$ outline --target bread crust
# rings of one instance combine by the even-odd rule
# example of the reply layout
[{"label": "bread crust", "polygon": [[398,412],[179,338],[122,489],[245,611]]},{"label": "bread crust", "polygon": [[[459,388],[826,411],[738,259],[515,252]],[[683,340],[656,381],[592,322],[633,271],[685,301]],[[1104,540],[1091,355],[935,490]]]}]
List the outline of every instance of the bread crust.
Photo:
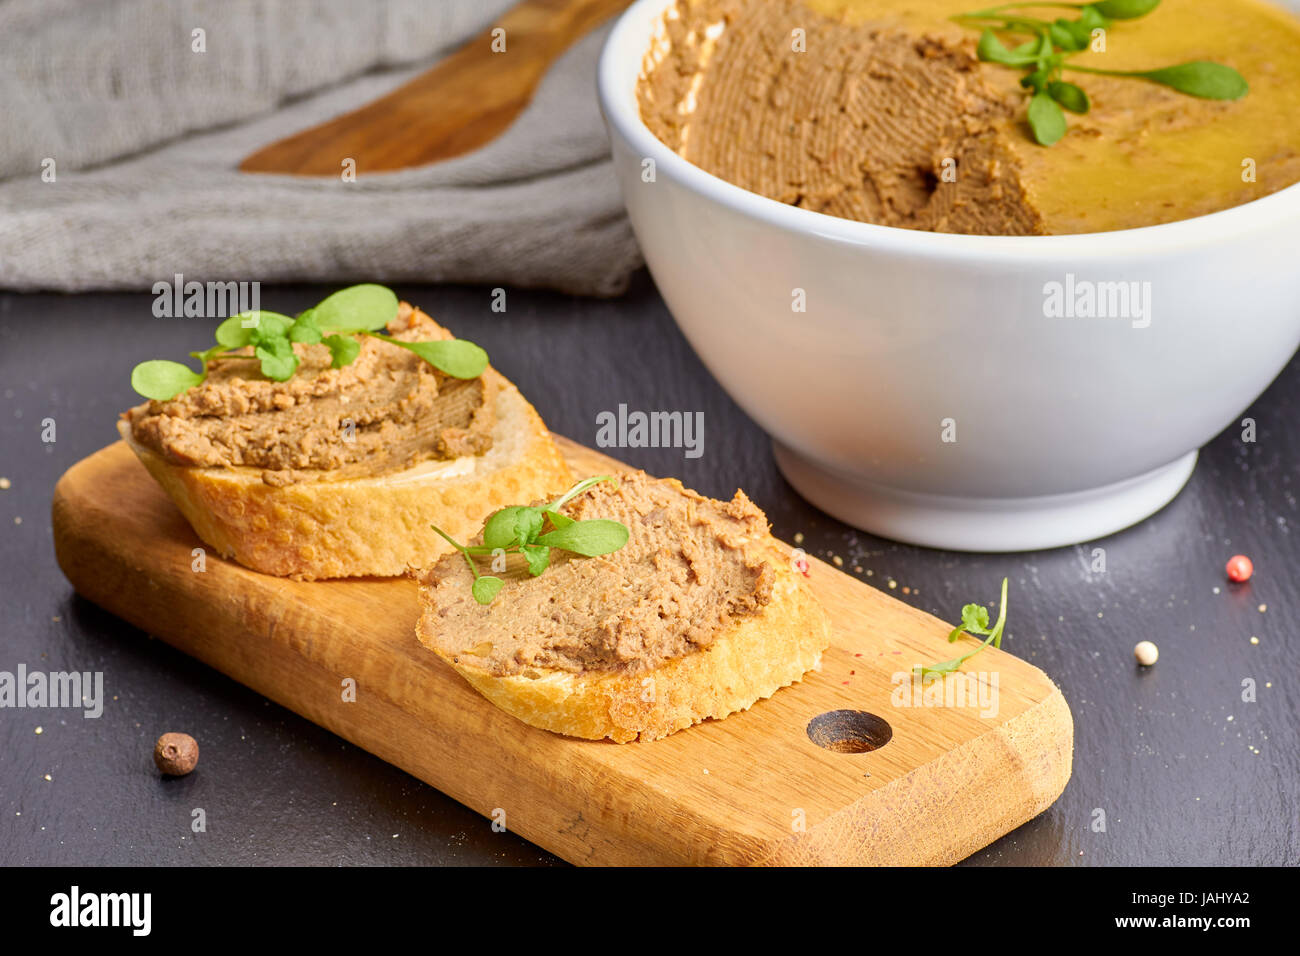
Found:
[{"label": "bread crust", "polygon": [[619,743],[656,740],[710,718],[722,718],[739,711],[797,681],[817,667],[830,638],[830,621],[800,575],[790,567],[790,557],[771,540],[767,546],[777,575],[772,598],[760,613],[732,620],[709,646],[647,670],[574,672],[536,667],[522,674],[498,676],[442,650],[425,625],[426,616],[437,613],[428,588],[420,587],[422,613],[416,628],[418,639],[445,660],[487,699],[527,724],[571,736],[593,740],[607,738]]},{"label": "bread crust", "polygon": [[118,432],[183,513],[201,540],[221,554],[259,572],[302,580],[363,576],[398,576],[431,563],[452,549],[429,525],[436,524],[458,540],[473,536],[490,513],[507,505],[535,499],[572,482],[570,470],[537,412],[508,380],[489,367],[482,377],[495,394],[497,420],[493,433],[494,447],[480,457],[459,460],[473,466],[462,474],[463,465],[426,462],[401,472],[338,480],[326,479],[275,486],[263,482],[261,469],[242,467],[191,467],[175,465],[133,439],[127,419],[118,420]]}]

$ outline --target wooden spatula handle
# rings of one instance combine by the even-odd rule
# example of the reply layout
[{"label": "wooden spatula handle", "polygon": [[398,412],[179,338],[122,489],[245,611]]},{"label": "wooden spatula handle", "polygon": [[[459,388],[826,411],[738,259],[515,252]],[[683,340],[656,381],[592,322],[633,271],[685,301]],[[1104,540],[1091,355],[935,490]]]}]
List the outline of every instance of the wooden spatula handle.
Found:
[{"label": "wooden spatula handle", "polygon": [[503,131],[529,102],[536,87],[551,64],[572,43],[628,4],[628,0],[525,0],[439,65],[371,104],[261,149],[240,163],[241,171],[338,176],[346,159],[353,160],[358,175],[420,165],[463,154],[487,142]]}]

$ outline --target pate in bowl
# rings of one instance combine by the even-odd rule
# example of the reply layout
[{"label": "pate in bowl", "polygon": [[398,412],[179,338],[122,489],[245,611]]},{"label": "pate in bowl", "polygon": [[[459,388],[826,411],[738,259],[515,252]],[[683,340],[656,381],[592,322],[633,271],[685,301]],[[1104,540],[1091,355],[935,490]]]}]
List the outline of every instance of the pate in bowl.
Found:
[{"label": "pate in bowl", "polygon": [[[1042,129],[1027,122],[1021,70],[976,57],[975,32],[948,17],[964,8],[957,0],[637,0],[614,26],[600,60],[598,87],[625,204],[651,273],[679,326],[713,375],[772,438],[778,464],[793,486],[818,507],[855,526],[906,542],[958,550],[1024,551],[1085,541],[1130,526],[1170,502],[1191,475],[1199,447],[1229,424],[1269,385],[1300,343],[1300,21],[1258,0],[1167,0],[1141,21],[1109,18],[1067,76],[1092,99],[1052,146],[1039,145]],[[1139,78],[1095,74],[1214,59],[1235,68],[1251,85],[1245,96],[1209,100]]]}]

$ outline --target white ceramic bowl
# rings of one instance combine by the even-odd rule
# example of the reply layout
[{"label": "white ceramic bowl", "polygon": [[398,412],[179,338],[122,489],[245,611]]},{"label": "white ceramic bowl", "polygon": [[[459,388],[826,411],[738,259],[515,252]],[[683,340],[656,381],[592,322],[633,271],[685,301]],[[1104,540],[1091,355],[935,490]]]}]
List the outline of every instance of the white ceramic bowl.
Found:
[{"label": "white ceramic bowl", "polygon": [[[852,222],[785,205],[727,183],[679,158],[653,135],[640,119],[633,91],[655,24],[670,0],[639,0],[627,10],[608,37],[599,65],[598,86],[626,208],[655,282],[687,339],[726,390],[773,437],[777,462],[792,485],[814,504],[850,524],[900,541],[958,550],[1007,551],[1043,548],[1089,540],[1129,526],[1159,509],[1179,492],[1194,467],[1198,448],[1239,416],[1280,371],[1300,344],[1300,185],[1217,214],[1151,227],[1079,236],[991,237],[937,234]],[[1134,306],[1121,318],[1048,318],[1045,285],[1078,281],[1150,283],[1149,325]],[[806,312],[794,312],[796,289],[805,292]],[[654,181],[644,181],[645,160],[653,160]]]}]

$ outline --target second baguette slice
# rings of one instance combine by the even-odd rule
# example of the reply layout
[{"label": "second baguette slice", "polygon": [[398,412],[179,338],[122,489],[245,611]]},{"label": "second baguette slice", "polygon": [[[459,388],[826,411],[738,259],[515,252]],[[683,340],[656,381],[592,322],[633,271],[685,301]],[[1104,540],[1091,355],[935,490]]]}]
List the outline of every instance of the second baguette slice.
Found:
[{"label": "second baguette slice", "polygon": [[629,527],[629,539],[621,550],[601,557],[575,558],[552,550],[550,568],[535,578],[515,560],[505,571],[493,569],[506,583],[488,607],[470,598],[471,572],[459,556],[447,556],[421,576],[421,612],[416,635],[490,701],[526,723],[569,736],[623,742],[656,740],[705,720],[745,710],[816,668],[829,641],[829,620],[785,549],[770,535],[765,516],[739,491],[729,503],[706,498],[686,489],[676,479],[654,479],[639,471],[619,475],[620,485],[597,485],[564,508],[567,518],[614,518]]}]

